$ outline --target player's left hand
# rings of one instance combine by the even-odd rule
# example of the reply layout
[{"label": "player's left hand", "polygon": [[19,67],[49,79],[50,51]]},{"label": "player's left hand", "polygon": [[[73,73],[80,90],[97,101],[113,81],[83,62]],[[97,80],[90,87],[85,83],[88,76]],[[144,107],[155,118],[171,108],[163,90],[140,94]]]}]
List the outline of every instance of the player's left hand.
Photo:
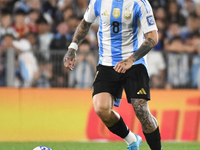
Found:
[{"label": "player's left hand", "polygon": [[115,67],[113,68],[116,72],[120,73],[124,73],[129,69],[130,69],[133,64],[133,61],[129,58],[126,59],[117,63]]},{"label": "player's left hand", "polygon": [[76,57],[76,50],[75,50],[71,48],[69,49],[68,50],[63,59],[64,63],[64,66],[70,70],[72,71],[74,69],[74,65]]}]

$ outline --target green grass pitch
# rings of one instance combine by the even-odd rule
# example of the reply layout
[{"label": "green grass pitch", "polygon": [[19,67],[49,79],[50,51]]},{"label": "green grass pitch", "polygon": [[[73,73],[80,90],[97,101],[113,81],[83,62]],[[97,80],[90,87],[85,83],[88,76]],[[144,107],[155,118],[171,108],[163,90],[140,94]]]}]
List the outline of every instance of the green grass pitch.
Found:
[{"label": "green grass pitch", "polygon": [[[78,142],[0,142],[0,150],[31,150],[35,147],[40,146],[47,146],[51,148],[53,149],[51,150],[126,150],[126,143],[122,142]],[[200,141],[199,143],[179,142],[162,142],[163,150],[200,150]],[[141,148],[140,146],[140,150],[150,150],[147,145],[146,142],[143,142]]]}]

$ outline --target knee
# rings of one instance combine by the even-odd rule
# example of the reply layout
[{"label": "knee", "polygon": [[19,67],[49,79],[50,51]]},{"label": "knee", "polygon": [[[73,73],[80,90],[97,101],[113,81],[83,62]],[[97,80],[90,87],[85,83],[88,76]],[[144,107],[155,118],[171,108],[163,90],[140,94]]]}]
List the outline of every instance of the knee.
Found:
[{"label": "knee", "polygon": [[110,106],[105,104],[106,103],[102,103],[99,101],[95,101],[94,99],[93,103],[95,112],[100,118],[103,122],[108,122],[110,119],[111,110]]}]

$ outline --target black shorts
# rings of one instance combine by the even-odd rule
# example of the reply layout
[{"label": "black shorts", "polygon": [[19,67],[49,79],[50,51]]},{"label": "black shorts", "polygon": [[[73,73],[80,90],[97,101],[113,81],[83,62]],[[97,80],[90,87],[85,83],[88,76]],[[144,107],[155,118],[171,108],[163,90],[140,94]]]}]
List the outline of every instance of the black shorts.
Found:
[{"label": "black shorts", "polygon": [[146,69],[144,65],[140,64],[138,65],[134,65],[128,70],[124,73],[118,73],[114,70],[112,66],[107,66],[99,65],[97,66],[97,70],[93,85],[93,96],[99,93],[106,92],[111,94],[116,99],[121,99],[123,89],[125,89],[126,96],[129,103],[131,103],[131,98],[138,98],[148,100],[150,100],[150,94],[149,77]]}]

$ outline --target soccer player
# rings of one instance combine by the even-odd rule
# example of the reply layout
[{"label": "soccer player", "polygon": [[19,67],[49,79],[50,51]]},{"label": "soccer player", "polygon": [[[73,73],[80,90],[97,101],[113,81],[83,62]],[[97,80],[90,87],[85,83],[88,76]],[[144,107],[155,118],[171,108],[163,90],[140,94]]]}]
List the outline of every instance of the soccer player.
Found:
[{"label": "soccer player", "polygon": [[98,33],[99,49],[99,61],[95,78],[93,85],[93,104],[96,113],[111,132],[119,136],[125,140],[128,145],[128,150],[138,150],[142,141],[140,136],[131,132],[125,124],[121,116],[112,109],[114,105],[119,106],[122,94],[122,90],[124,89],[129,103],[131,103],[137,117],[140,121],[148,144],[152,150],[161,150],[161,140],[158,125],[156,120],[149,111],[148,100],[150,100],[150,94],[148,70],[145,59],[145,55],[157,44],[158,40],[157,28],[155,22],[151,6],[147,0],[91,0],[83,19],[80,23],[75,32],[72,43],[70,45],[67,52],[64,57],[64,66],[73,71],[77,47],[83,40],[87,34],[93,21],[99,16],[100,24]]}]

